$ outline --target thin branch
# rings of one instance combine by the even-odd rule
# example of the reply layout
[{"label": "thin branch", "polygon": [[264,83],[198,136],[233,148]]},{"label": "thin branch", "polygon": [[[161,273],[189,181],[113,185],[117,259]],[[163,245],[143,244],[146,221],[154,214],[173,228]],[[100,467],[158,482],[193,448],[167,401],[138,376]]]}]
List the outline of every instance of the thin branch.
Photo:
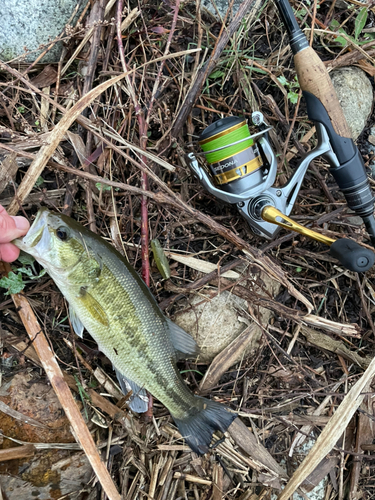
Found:
[{"label": "thin branch", "polygon": [[[142,277],[148,287],[150,284],[149,246],[148,221],[148,214],[147,197],[142,194],[141,203],[141,245],[142,267]],[[147,124],[142,110],[139,103],[129,76],[126,77],[127,87],[133,103],[138,122],[140,147],[146,150],[148,124]],[[118,49],[120,55],[123,71],[128,73],[128,68],[125,60],[124,51],[122,40],[122,33],[121,28],[122,20],[123,0],[118,0],[117,7],[117,17],[116,21]],[[141,177],[141,183],[143,191],[148,191],[148,181],[146,172],[142,172]],[[143,164],[147,165],[147,161],[146,157],[142,155],[141,160]]]},{"label": "thin branch", "polygon": [[[159,86],[161,76],[163,68],[164,68],[165,60],[161,62],[158,72],[154,85],[150,102],[148,109],[147,120],[147,125],[149,122],[153,105]],[[170,31],[164,53],[165,57],[169,52],[170,45],[175,31],[180,4],[180,0],[176,0],[176,3],[174,9],[174,14]]]}]

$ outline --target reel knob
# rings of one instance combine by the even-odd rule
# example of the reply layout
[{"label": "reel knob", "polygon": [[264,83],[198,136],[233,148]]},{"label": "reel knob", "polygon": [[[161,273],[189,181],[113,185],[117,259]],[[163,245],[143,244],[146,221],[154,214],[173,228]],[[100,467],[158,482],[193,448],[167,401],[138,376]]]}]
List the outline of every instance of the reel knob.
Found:
[{"label": "reel knob", "polygon": [[375,259],[375,254],[370,250],[349,239],[342,238],[331,244],[329,252],[330,255],[340,261],[341,264],[348,269],[355,272],[364,272],[370,269],[374,265]]}]

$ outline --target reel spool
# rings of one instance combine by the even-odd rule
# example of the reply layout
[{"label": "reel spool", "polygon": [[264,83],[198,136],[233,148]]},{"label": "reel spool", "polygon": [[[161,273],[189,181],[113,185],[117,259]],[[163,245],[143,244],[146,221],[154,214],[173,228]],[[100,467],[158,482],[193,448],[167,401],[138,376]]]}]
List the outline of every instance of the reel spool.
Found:
[{"label": "reel spool", "polygon": [[205,129],[199,138],[199,144],[204,152],[208,167],[215,185],[219,187],[223,190],[230,193],[241,193],[249,188],[249,186],[258,186],[262,184],[264,179],[264,174],[263,170],[267,161],[262,155],[260,149],[250,134],[249,128],[245,119],[238,117],[226,117],[215,122]]},{"label": "reel spool", "polygon": [[282,187],[274,187],[277,170],[277,160],[268,139],[268,129],[263,121],[263,116],[259,111],[252,114],[253,123],[259,127],[260,131],[251,135],[245,119],[238,117],[226,117],[215,122],[205,129],[199,138],[199,144],[204,152],[197,155],[206,157],[207,167],[200,166],[193,152],[188,154],[188,163],[191,170],[207,191],[222,201],[236,205],[240,213],[246,219],[253,233],[270,239],[274,238],[282,227],[299,233],[329,246],[331,255],[340,261],[343,266],[355,272],[363,272],[371,268],[375,261],[374,253],[353,241],[346,239],[333,240],[296,223],[288,218],[292,210],[309,164],[315,157],[322,156],[334,163],[337,159],[332,149],[328,134],[324,126],[317,121],[316,126],[318,146],[306,155],[286,185]]}]

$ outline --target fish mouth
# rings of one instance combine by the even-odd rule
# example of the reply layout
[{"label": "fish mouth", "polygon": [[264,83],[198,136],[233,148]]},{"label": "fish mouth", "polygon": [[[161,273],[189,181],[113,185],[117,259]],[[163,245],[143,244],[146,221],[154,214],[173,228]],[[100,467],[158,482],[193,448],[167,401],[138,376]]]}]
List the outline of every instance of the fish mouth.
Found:
[{"label": "fish mouth", "polygon": [[41,208],[38,212],[36,217],[27,234],[23,238],[19,238],[13,241],[16,246],[22,250],[35,256],[35,254],[41,257],[50,249],[51,243],[51,239],[49,233],[47,219],[50,211],[46,208]]}]

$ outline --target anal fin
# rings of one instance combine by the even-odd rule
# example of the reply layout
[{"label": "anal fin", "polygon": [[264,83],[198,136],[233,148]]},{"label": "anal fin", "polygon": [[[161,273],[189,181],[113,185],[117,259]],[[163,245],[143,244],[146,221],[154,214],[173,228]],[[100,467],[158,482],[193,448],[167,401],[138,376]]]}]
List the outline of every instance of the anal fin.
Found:
[{"label": "anal fin", "polygon": [[122,391],[125,395],[131,391],[133,392],[129,400],[129,405],[132,410],[137,413],[145,413],[148,408],[148,403],[149,399],[146,390],[131,380],[120,372],[119,370],[115,369],[118,380]]}]

